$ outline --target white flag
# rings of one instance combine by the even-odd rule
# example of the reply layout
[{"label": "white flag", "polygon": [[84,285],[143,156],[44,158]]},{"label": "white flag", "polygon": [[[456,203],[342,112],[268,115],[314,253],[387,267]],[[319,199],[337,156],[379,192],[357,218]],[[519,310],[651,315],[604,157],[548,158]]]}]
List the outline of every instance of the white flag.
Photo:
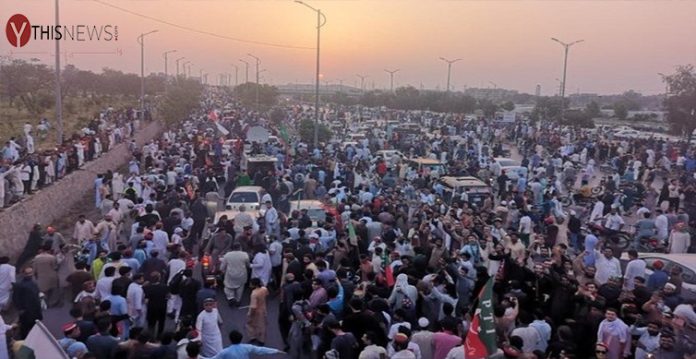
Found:
[{"label": "white flag", "polygon": [[24,344],[28,348],[32,349],[37,357],[57,359],[70,359],[54,337],[43,324],[42,322],[37,320],[25,339]]}]

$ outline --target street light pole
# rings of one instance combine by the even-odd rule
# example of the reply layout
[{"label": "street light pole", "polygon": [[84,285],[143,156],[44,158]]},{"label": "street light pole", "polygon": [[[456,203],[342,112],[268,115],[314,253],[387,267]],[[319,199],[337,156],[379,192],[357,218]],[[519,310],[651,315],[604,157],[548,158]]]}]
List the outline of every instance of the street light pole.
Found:
[{"label": "street light pole", "polygon": [[255,100],[256,109],[258,112],[259,108],[259,79],[260,71],[259,73],[260,58],[250,53],[246,54],[255,59],[256,69],[256,73]]},{"label": "street light pole", "polygon": [[[61,76],[60,78],[60,42],[57,38],[55,41],[55,96],[56,112],[55,112],[57,132],[57,144],[61,145],[63,141],[63,130],[62,107]],[[55,0],[55,24],[57,28],[59,25],[59,0]]]},{"label": "street light pole", "polygon": [[147,35],[158,32],[158,30],[154,30],[146,33],[141,33],[141,35],[137,38],[141,46],[141,96],[140,100],[141,114],[140,112],[141,121],[144,121],[144,114],[145,106],[144,102],[145,92],[144,69],[144,37]]},{"label": "street light pole", "polygon": [[361,82],[360,83],[360,88],[361,92],[364,92],[364,80],[369,76],[365,76],[363,75],[357,74],[356,76],[360,78]]},{"label": "street light pole", "polygon": [[574,45],[578,43],[585,41],[583,40],[579,40],[569,43],[565,43],[561,41],[556,38],[551,38],[551,40],[556,42],[560,44],[564,47],[564,57],[563,74],[561,92],[561,98],[563,99],[565,95],[566,79],[567,67],[567,63],[569,48]]},{"label": "street light pole", "polygon": [[237,65],[232,64],[232,65],[235,69],[235,86],[238,86],[238,71],[239,69]]},{"label": "street light pole", "polygon": [[317,13],[317,38],[316,67],[315,90],[315,114],[314,133],[313,144],[316,149],[318,142],[319,109],[320,101],[319,95],[320,79],[320,36],[321,32],[320,30],[326,23],[326,18],[319,8],[317,9],[299,0],[294,1],[309,8]]},{"label": "street light pole", "polygon": [[249,63],[247,61],[240,59],[239,60],[239,61],[244,63],[245,65],[245,83],[248,83],[249,81],[249,75],[248,77],[249,71]]},{"label": "street light pole", "polygon": [[449,60],[443,57],[438,58],[448,64],[447,81],[447,85],[446,92],[448,92],[450,91],[450,87],[451,69],[453,63],[463,60],[460,58],[458,58],[453,60]]},{"label": "street light pole", "polygon": [[184,71],[182,71],[185,78],[188,78],[190,75],[190,67],[191,61],[187,61],[182,64],[183,70]]},{"label": "street light pole", "polygon": [[185,59],[185,57],[181,57],[175,60],[176,64],[176,67],[177,71],[176,73],[177,79],[180,74],[179,67],[179,62],[184,59]]},{"label": "street light pole", "polygon": [[203,68],[199,69],[199,79],[201,84],[203,84]]},{"label": "street light pole", "polygon": [[171,53],[177,52],[177,50],[170,50],[163,53],[164,59],[164,65],[165,81],[168,77],[168,54]]},{"label": "street light pole", "polygon": [[390,92],[392,92],[394,91],[393,84],[394,74],[399,71],[401,70],[399,69],[393,70],[389,70],[385,69],[384,71],[390,74]]}]

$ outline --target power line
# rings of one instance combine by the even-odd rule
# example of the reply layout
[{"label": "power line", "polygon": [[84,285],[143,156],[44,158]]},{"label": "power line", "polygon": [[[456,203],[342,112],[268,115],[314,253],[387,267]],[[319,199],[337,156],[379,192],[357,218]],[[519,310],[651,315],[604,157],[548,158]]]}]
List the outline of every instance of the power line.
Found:
[{"label": "power line", "polygon": [[263,46],[292,49],[307,50],[314,50],[315,48],[311,47],[287,45],[281,44],[250,40],[232,37],[215,33],[197,29],[182,25],[177,24],[164,20],[147,15],[135,12],[101,0],[93,0],[94,2],[136,16],[147,19],[180,29],[197,33],[214,37],[240,42]]}]

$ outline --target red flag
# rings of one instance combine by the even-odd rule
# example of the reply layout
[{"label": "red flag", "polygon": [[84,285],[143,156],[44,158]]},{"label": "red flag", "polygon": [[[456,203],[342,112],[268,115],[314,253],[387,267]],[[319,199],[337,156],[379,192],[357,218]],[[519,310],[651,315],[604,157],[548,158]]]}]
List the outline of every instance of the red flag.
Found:
[{"label": "red flag", "polygon": [[495,326],[493,313],[492,292],[495,277],[491,277],[481,291],[479,295],[479,302],[470,326],[470,328],[465,340],[464,347],[465,357],[468,359],[486,359],[497,351]]},{"label": "red flag", "polygon": [[215,110],[211,110],[208,115],[209,120],[216,122],[218,120],[218,116],[216,111]]}]

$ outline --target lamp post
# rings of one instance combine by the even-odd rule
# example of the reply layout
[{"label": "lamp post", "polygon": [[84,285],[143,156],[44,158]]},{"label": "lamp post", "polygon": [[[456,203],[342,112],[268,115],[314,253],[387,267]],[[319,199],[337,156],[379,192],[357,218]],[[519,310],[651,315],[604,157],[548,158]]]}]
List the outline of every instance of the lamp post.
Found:
[{"label": "lamp post", "polygon": [[259,73],[260,58],[250,53],[246,54],[254,59],[255,59],[256,70],[256,74],[255,99],[255,103],[257,111],[259,110],[259,79],[260,71]]},{"label": "lamp post", "polygon": [[359,75],[361,74],[356,74],[356,76],[360,78],[361,82],[360,83],[360,88],[361,92],[364,92],[364,80],[369,76]]},{"label": "lamp post", "polygon": [[176,63],[176,65],[177,73],[176,71],[177,77],[180,75],[179,66],[179,62],[184,59],[185,59],[185,57],[181,57],[175,60]]},{"label": "lamp post", "polygon": [[318,143],[318,133],[319,111],[320,100],[319,97],[320,75],[320,36],[321,32],[320,30],[326,23],[326,18],[319,8],[317,9],[307,4],[300,0],[295,0],[295,2],[305,6],[313,11],[317,12],[317,41],[316,66],[315,89],[315,112],[314,135],[313,143],[315,148],[317,147]]},{"label": "lamp post", "polygon": [[144,112],[145,108],[144,101],[145,91],[144,68],[144,37],[150,34],[158,32],[158,30],[153,30],[147,33],[143,33],[138,37],[138,41],[141,46],[141,95],[140,102],[141,112],[140,114],[141,120],[144,120]]},{"label": "lamp post", "polygon": [[493,85],[494,89],[497,89],[497,84],[491,81],[487,81],[489,82],[489,84]]},{"label": "lamp post", "polygon": [[384,71],[390,74],[390,92],[392,92],[394,91],[393,84],[394,74],[399,71],[400,71],[400,69],[392,70],[385,69]]},{"label": "lamp post", "polygon": [[249,63],[247,61],[240,59],[239,60],[239,61],[245,64],[245,83],[248,83],[249,81]]},{"label": "lamp post", "polygon": [[177,52],[177,50],[170,50],[163,53],[164,61],[164,65],[165,81],[168,77],[168,54],[171,53]]},{"label": "lamp post", "polygon": [[561,86],[561,98],[563,99],[565,95],[566,79],[567,67],[567,63],[569,48],[574,45],[584,41],[585,40],[579,40],[569,43],[565,43],[555,38],[551,38],[551,40],[556,42],[560,44],[564,47],[564,57],[563,74]]},{"label": "lamp post", "polygon": [[[60,66],[60,40],[56,39],[55,42],[55,100],[56,110],[55,114],[57,129],[57,144],[62,144],[63,140],[63,130],[62,107],[62,98],[60,74],[61,67]],[[59,24],[59,1],[55,0],[55,22],[56,28]]]},{"label": "lamp post", "polygon": [[237,65],[233,64],[232,65],[235,69],[235,86],[238,86],[238,73],[239,67]]},{"label": "lamp post", "polygon": [[191,61],[187,61],[183,63],[182,68],[183,66],[183,71],[182,71],[185,78],[191,77],[190,76],[190,71]]},{"label": "lamp post", "polygon": [[203,68],[199,69],[199,79],[201,84],[203,84]]},{"label": "lamp post", "polygon": [[447,85],[446,92],[448,92],[450,91],[450,87],[451,69],[453,63],[463,60],[460,58],[458,58],[453,60],[449,60],[443,57],[438,58],[448,64],[447,81]]}]

